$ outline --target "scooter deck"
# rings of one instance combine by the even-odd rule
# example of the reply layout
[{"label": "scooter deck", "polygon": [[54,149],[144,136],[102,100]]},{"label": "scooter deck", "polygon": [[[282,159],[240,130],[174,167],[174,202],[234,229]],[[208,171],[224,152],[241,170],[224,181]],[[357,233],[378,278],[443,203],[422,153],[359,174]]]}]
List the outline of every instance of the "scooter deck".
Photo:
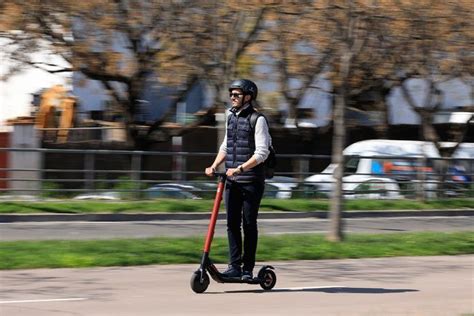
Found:
[{"label": "scooter deck", "polygon": [[217,282],[220,283],[233,283],[252,284],[260,284],[261,280],[257,277],[252,279],[244,280],[243,280],[239,277],[232,277],[234,278],[224,277],[222,274],[218,276],[214,275],[210,273],[212,278]]}]

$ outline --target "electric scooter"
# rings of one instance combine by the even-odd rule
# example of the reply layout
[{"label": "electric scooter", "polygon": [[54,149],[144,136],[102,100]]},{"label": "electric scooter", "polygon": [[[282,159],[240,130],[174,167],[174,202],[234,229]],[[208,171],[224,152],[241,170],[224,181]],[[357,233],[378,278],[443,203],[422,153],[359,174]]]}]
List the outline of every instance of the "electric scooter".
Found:
[{"label": "electric scooter", "polygon": [[200,267],[192,275],[190,283],[192,290],[197,293],[201,293],[205,292],[209,285],[210,281],[208,274],[218,283],[237,283],[258,284],[265,290],[271,290],[275,285],[277,280],[276,275],[272,266],[268,265],[263,266],[259,271],[256,277],[248,280],[243,280],[239,277],[227,277],[223,274],[219,272],[209,257],[211,245],[214,233],[225,184],[227,177],[225,173],[215,173],[219,180],[216,194],[204,246]]}]

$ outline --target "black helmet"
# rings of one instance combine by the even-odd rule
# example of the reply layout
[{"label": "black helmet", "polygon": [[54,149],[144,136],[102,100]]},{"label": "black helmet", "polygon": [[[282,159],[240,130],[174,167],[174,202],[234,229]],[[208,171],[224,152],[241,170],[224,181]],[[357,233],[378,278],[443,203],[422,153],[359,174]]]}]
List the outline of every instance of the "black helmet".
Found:
[{"label": "black helmet", "polygon": [[252,81],[247,79],[240,79],[233,81],[229,87],[229,92],[234,89],[241,89],[243,93],[247,95],[251,95],[252,99],[255,100],[257,99],[258,91],[257,85]]}]

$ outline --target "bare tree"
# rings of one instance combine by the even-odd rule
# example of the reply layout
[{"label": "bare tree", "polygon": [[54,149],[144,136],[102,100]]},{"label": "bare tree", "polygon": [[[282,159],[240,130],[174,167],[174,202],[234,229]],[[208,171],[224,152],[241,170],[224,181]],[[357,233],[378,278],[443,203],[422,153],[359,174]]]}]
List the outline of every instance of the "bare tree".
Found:
[{"label": "bare tree", "polygon": [[[333,98],[333,124],[334,130],[332,162],[338,165],[334,175],[336,182],[331,206],[332,228],[328,238],[336,241],[342,239],[342,220],[343,200],[342,183],[344,160],[342,153],[345,143],[345,110],[350,106],[354,106],[354,97],[364,92],[376,90],[381,92],[382,100],[377,109],[385,111],[385,124],[388,124],[388,110],[384,98],[388,96],[391,89],[404,81],[400,78],[413,78],[414,72],[425,78],[430,74],[432,96],[424,101],[432,105],[440,103],[435,101],[437,80],[440,80],[438,68],[445,69],[441,72],[446,74],[455,69],[467,80],[472,77],[467,60],[472,54],[461,53],[466,50],[466,45],[472,45],[472,23],[468,18],[473,9],[467,8],[467,1],[461,1],[456,4],[431,1],[416,2],[392,0],[382,1],[320,1],[300,6],[292,4],[276,6],[272,32],[274,40],[270,42],[274,48],[273,56],[278,61],[276,69],[280,76],[280,91],[291,108],[292,117],[302,97],[312,87],[310,83],[318,74],[331,82]],[[427,118],[422,125],[426,135],[433,134],[432,124]],[[431,117],[436,107],[420,109],[416,109],[426,118]],[[429,46],[436,42],[447,49],[436,50]],[[424,25],[423,14],[430,16],[430,24]],[[296,89],[287,84],[292,80],[300,83]],[[427,58],[433,60],[436,56],[436,62],[427,63]],[[462,10],[463,14],[455,15],[456,10]]]},{"label": "bare tree", "polygon": [[[422,136],[426,140],[434,143],[439,150],[440,137],[433,126],[433,116],[442,109],[442,96],[440,86],[443,82],[452,79],[455,75],[465,79],[473,76],[472,66],[466,63],[465,49],[470,47],[474,49],[474,39],[472,34],[474,27],[471,17],[472,9],[463,1],[454,4],[450,3],[439,3],[431,1],[423,1],[418,3],[404,6],[401,12],[405,22],[404,31],[400,36],[401,40],[400,48],[407,53],[396,56],[399,60],[399,66],[395,75],[406,101],[420,117],[422,129]],[[428,85],[421,105],[415,101],[415,97],[408,88],[408,82],[413,79],[423,80]],[[453,139],[457,142],[462,141],[463,133]]]},{"label": "bare tree", "polygon": [[[87,78],[100,82],[111,97],[121,108],[126,126],[128,143],[132,146],[136,145],[138,135],[134,124],[139,110],[139,103],[149,78],[155,77],[158,82],[165,82],[164,78],[168,75],[165,65],[175,62],[178,58],[169,47],[173,45],[169,35],[170,21],[177,6],[174,2],[152,1],[126,1],[122,0],[108,1],[35,1],[27,3],[15,0],[6,0],[3,4],[5,10],[0,13],[3,23],[0,27],[1,36],[9,39],[16,48],[11,57],[24,63],[51,72],[80,72]],[[68,67],[46,64],[42,61],[36,61],[31,56],[42,47],[40,43],[48,43],[52,53],[61,56],[69,65]],[[173,76],[176,85],[180,88],[173,97],[178,102],[195,82],[194,77],[190,77],[188,72],[182,72]]]},{"label": "bare tree", "polygon": [[288,106],[288,120],[298,126],[298,117],[297,110],[306,94],[312,89],[319,89],[315,84],[317,79],[322,77],[328,70],[329,61],[332,56],[333,48],[328,41],[321,41],[317,33],[312,31],[314,19],[314,9],[310,1],[304,1],[296,5],[292,4],[275,6],[268,17],[265,31],[262,37],[262,43],[259,47],[260,51],[265,54],[269,64],[273,66],[277,75],[275,76],[283,102]]},{"label": "bare tree", "polygon": [[[223,92],[233,77],[249,74],[254,64],[248,53],[257,40],[262,27],[267,6],[257,1],[249,1],[245,7],[239,1],[132,1],[118,0],[107,2],[97,0],[82,2],[52,0],[40,3],[36,2],[27,5],[22,1],[8,0],[2,5],[7,7],[3,17],[9,22],[2,26],[1,30],[18,29],[23,31],[20,35],[4,32],[2,36],[7,36],[19,46],[13,57],[31,65],[50,71],[80,71],[86,78],[99,81],[122,109],[125,116],[131,142],[136,144],[138,135],[133,125],[135,116],[138,112],[139,103],[148,79],[155,78],[158,83],[179,88],[172,97],[173,101],[164,116],[150,126],[146,134],[151,138],[157,129],[166,134],[170,131],[161,129],[161,125],[176,113],[176,104],[184,99],[191,86],[201,82],[213,88],[216,101],[202,118],[194,123],[172,131],[179,134],[199,124],[218,109],[227,99]],[[53,69],[30,59],[31,48],[39,39],[49,41],[55,52],[69,62],[70,68]]]},{"label": "bare tree", "polygon": [[334,177],[336,182],[331,203],[331,228],[328,238],[333,241],[339,241],[343,239],[342,217],[343,205],[343,181],[345,161],[344,161],[343,150],[345,146],[345,109],[347,105],[347,99],[349,91],[351,77],[354,72],[354,61],[367,45],[370,30],[374,26],[370,14],[370,7],[366,6],[362,6],[354,1],[342,1],[338,2],[328,2],[324,8],[320,11],[322,15],[327,22],[332,24],[332,35],[334,39],[336,48],[332,65],[334,70],[332,81],[334,88],[335,95],[334,110],[334,127],[332,161],[338,166],[335,171]]},{"label": "bare tree", "polygon": [[182,64],[191,68],[191,72],[212,88],[215,100],[214,107],[218,106],[227,101],[227,85],[238,76],[245,76],[251,73],[251,69],[256,63],[249,55],[254,44],[258,41],[268,7],[257,1],[248,1],[244,7],[239,1],[206,1],[202,0],[188,3],[180,8],[180,12],[177,12],[169,27],[174,31],[170,35]]},{"label": "bare tree", "polygon": [[[463,140],[470,120],[451,129],[449,135],[456,145],[451,147],[443,147],[441,143],[442,139],[434,124],[434,118],[436,114],[443,110],[443,96],[441,86],[443,82],[456,78],[460,79],[469,84],[473,76],[473,66],[467,61],[472,58],[472,54],[466,54],[466,50],[472,52],[474,45],[472,13],[473,13],[472,5],[465,1],[440,3],[433,1],[421,1],[416,3],[404,4],[399,13],[399,24],[400,32],[397,40],[398,46],[397,51],[406,53],[396,55],[398,65],[393,74],[393,81],[397,83],[401,90],[403,97],[414,112],[419,115],[421,130],[420,136],[426,141],[433,143],[442,157],[451,157]],[[418,91],[416,95],[409,87],[416,79],[425,85],[424,91]],[[440,183],[444,183],[444,172],[447,168],[446,160],[438,161],[440,173]],[[421,189],[419,197],[424,199]],[[420,94],[423,99],[420,103]],[[473,89],[471,82],[471,95]]]}]

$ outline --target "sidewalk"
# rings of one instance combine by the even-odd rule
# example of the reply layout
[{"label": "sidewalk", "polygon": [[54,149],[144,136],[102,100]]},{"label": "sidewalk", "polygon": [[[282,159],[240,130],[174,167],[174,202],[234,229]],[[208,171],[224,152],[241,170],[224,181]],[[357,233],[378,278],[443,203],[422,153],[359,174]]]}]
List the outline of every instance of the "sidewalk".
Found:
[{"label": "sidewalk", "polygon": [[[210,212],[199,212],[194,213],[184,212],[176,213],[105,213],[73,214],[40,213],[30,214],[0,214],[0,223],[21,222],[36,222],[59,221],[89,221],[93,222],[108,221],[143,221],[166,220],[196,220],[209,219]],[[441,210],[400,210],[378,211],[346,211],[342,214],[344,218],[360,218],[383,217],[410,217],[455,216],[474,216],[474,209],[445,209]],[[264,219],[304,218],[319,218],[323,219],[328,217],[329,212],[323,211],[297,212],[267,212],[263,211],[259,213],[259,218]],[[225,219],[225,210],[219,214],[219,219]]]}]

